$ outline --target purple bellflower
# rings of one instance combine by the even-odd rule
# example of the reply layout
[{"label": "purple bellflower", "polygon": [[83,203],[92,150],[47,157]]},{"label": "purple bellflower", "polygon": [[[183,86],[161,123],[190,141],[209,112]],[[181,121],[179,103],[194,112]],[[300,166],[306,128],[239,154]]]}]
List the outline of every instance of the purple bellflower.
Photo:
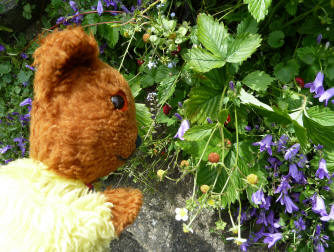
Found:
[{"label": "purple bellflower", "polygon": [[[284,176],[281,181],[280,185],[276,188],[275,193],[281,193],[281,196],[279,198],[282,196],[282,193],[287,194],[288,189],[292,188],[291,187],[288,180],[289,176]],[[279,200],[278,198],[277,202]]]},{"label": "purple bellflower", "polygon": [[10,145],[8,145],[2,148],[0,148],[0,154],[4,154],[10,149],[12,149],[12,146]]},{"label": "purple bellflower", "polygon": [[69,3],[74,12],[78,11],[78,9],[77,5],[75,1],[69,1]]},{"label": "purple bellflower", "polygon": [[303,172],[299,171],[297,167],[297,165],[292,163],[292,164],[289,165],[289,174],[297,183],[301,184],[305,184],[306,182],[305,176],[304,176]]},{"label": "purple bellflower", "polygon": [[319,167],[315,174],[315,176],[319,178],[320,179],[324,179],[325,176],[328,179],[330,179],[326,165],[326,161],[325,159],[321,159],[319,162]]},{"label": "purple bellflower", "polygon": [[286,209],[285,208],[285,212],[292,213],[299,210],[298,205],[297,207],[288,195],[283,195],[285,196],[281,197],[280,201],[281,205],[285,205]]},{"label": "purple bellflower", "polygon": [[99,0],[97,6],[97,12],[100,17],[103,12],[103,8],[101,0]]},{"label": "purple bellflower", "polygon": [[264,197],[264,193],[263,193],[262,189],[260,189],[251,195],[253,196],[251,197],[253,202],[254,202],[254,204],[258,205],[262,203],[265,203],[266,202]]},{"label": "purple bellflower", "polygon": [[261,141],[259,141],[252,144],[252,145],[256,146],[260,146],[260,152],[262,152],[266,150],[269,155],[272,156],[272,152],[271,145],[273,145],[272,140],[272,136],[270,135],[265,136]]},{"label": "purple bellflower", "polygon": [[25,67],[33,71],[35,71],[35,68],[27,64],[26,63]]},{"label": "purple bellflower", "polygon": [[318,195],[313,195],[312,200],[312,211],[316,213],[321,215],[322,216],[327,216],[327,214],[325,204],[323,199]]},{"label": "purple bellflower", "polygon": [[317,40],[317,44],[320,44],[322,39],[322,34],[319,34],[317,37],[316,42]]},{"label": "purple bellflower", "polygon": [[331,209],[329,215],[322,216],[320,219],[323,221],[328,222],[330,220],[334,220],[334,203],[331,207]]},{"label": "purple bellflower", "polygon": [[271,248],[275,243],[283,238],[282,234],[280,233],[265,233],[263,234],[267,237],[263,240],[263,242],[268,244],[268,248]]},{"label": "purple bellflower", "polygon": [[301,216],[300,217],[297,221],[294,221],[294,224],[296,228],[297,229],[301,231],[305,230],[306,228],[305,222]]},{"label": "purple bellflower", "polygon": [[285,149],[285,146],[287,142],[289,139],[289,137],[288,136],[283,134],[278,141],[277,146],[277,152],[280,152]]},{"label": "purple bellflower", "polygon": [[22,59],[28,59],[28,55],[25,53],[21,53],[20,55]]},{"label": "purple bellflower", "polygon": [[[329,99],[331,99],[334,95],[334,88],[329,88],[331,89],[327,89],[325,92],[324,91],[321,95],[319,99],[320,103],[321,102],[325,101],[325,106],[329,105],[328,104]],[[332,100],[332,103],[334,103],[334,100]]]},{"label": "purple bellflower", "polygon": [[316,98],[320,97],[324,91],[323,84],[324,74],[322,72],[318,72],[318,73],[314,81],[314,82],[309,83],[305,84],[305,86],[303,87],[310,88],[311,93],[315,92],[316,96],[314,97]]},{"label": "purple bellflower", "polygon": [[229,84],[230,89],[233,91],[235,90],[234,83],[233,81],[230,81]]},{"label": "purple bellflower", "polygon": [[4,52],[5,50],[5,46],[1,44],[0,45],[0,52]]},{"label": "purple bellflower", "polygon": [[184,139],[184,137],[183,137],[186,131],[190,128],[189,121],[187,120],[183,120],[181,123],[180,127],[177,132],[177,133],[174,137],[174,138],[178,138],[183,141]]},{"label": "purple bellflower", "polygon": [[259,213],[259,218],[257,219],[256,224],[265,224],[263,225],[268,226],[268,222],[266,216],[266,214],[264,210],[261,210],[260,215]]},{"label": "purple bellflower", "polygon": [[174,116],[180,120],[182,120],[182,116],[178,113],[175,113]]},{"label": "purple bellflower", "polygon": [[250,130],[251,132],[251,126],[247,125],[246,127],[245,125],[245,130],[249,132]]},{"label": "purple bellflower", "polygon": [[267,196],[269,197],[265,197],[265,201],[260,205],[260,208],[264,208],[265,210],[269,210],[269,209],[271,205],[272,196]]},{"label": "purple bellflower", "polygon": [[211,124],[214,122],[210,119],[212,118],[207,117],[207,121],[210,125]]},{"label": "purple bellflower", "polygon": [[297,143],[295,144],[288,149],[285,154],[284,157],[285,160],[290,160],[294,157],[295,157],[298,152],[300,148],[300,145],[301,144]]},{"label": "purple bellflower", "polygon": [[300,154],[299,157],[300,158],[297,163],[297,164],[299,168],[303,168],[308,161],[306,156],[304,154]]}]

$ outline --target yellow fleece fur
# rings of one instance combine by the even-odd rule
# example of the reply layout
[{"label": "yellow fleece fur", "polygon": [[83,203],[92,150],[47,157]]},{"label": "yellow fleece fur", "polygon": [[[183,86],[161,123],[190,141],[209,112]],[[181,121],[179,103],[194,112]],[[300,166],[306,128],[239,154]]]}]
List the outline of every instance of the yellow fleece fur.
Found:
[{"label": "yellow fleece fur", "polygon": [[85,184],[76,180],[62,178],[47,170],[46,165],[31,159],[20,159],[0,168],[0,250],[8,252],[51,252],[55,251],[64,252],[95,252],[108,250],[110,241],[116,237],[111,220],[111,212],[112,204],[107,202],[101,193],[90,192]]}]

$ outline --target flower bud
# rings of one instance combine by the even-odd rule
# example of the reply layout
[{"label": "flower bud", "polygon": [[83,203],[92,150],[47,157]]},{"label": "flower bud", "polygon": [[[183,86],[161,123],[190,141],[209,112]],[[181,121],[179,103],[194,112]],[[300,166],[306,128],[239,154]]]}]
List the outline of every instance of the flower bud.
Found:
[{"label": "flower bud", "polygon": [[188,167],[189,165],[189,161],[187,160],[182,160],[180,164],[181,167]]},{"label": "flower bud", "polygon": [[220,158],[219,154],[215,152],[211,152],[208,156],[208,161],[212,163],[218,163],[220,159]]},{"label": "flower bud", "polygon": [[258,178],[256,174],[249,174],[247,177],[247,182],[250,184],[254,185],[258,183]]},{"label": "flower bud", "polygon": [[208,192],[210,188],[208,185],[204,184],[205,185],[201,185],[200,189],[203,194],[204,192],[204,194]]},{"label": "flower bud", "polygon": [[150,37],[150,34],[146,33],[145,33],[142,38],[145,44],[146,43],[147,43]]}]

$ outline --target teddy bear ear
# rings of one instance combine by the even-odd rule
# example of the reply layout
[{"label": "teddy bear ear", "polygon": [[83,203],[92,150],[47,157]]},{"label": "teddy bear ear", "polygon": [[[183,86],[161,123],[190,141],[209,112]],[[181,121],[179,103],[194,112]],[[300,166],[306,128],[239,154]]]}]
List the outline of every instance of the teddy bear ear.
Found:
[{"label": "teddy bear ear", "polygon": [[[34,53],[34,61],[33,65],[37,67],[37,71],[35,77],[35,92],[41,89],[48,89],[52,88],[52,85],[57,84],[64,74],[78,66],[85,66],[89,67],[91,65],[98,59],[99,49],[96,41],[93,36],[86,34],[81,27],[70,27],[63,30],[57,30],[48,35],[40,40],[40,46]],[[38,85],[43,85],[43,87],[38,87]]]}]

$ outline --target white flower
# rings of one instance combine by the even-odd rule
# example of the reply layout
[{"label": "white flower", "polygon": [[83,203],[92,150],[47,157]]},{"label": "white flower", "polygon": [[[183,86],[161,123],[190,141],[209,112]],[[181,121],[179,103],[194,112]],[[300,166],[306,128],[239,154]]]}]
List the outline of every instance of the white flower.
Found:
[{"label": "white flower", "polygon": [[175,17],[175,13],[173,11],[170,15],[172,18]]},{"label": "white flower", "polygon": [[149,61],[149,63],[147,65],[148,68],[151,69],[156,67],[156,62]]},{"label": "white flower", "polygon": [[178,221],[182,220],[183,221],[187,221],[188,219],[188,210],[185,208],[176,208],[175,211],[176,214],[175,219]]},{"label": "white flower", "polygon": [[240,246],[241,245],[248,240],[240,237],[229,237],[227,238],[225,239],[228,240],[234,240],[234,244],[235,243]]}]

